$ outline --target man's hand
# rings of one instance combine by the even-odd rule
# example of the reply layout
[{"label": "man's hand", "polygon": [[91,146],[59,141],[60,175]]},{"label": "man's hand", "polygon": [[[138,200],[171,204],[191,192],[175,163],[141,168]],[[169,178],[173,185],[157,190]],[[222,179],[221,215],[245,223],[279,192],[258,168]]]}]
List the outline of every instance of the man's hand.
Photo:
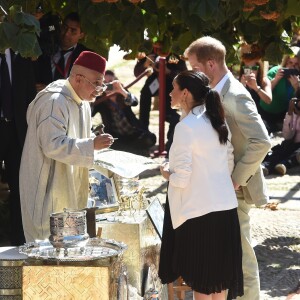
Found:
[{"label": "man's hand", "polygon": [[109,134],[100,134],[94,138],[94,150],[99,150],[110,147],[113,143],[114,141],[113,137]]},{"label": "man's hand", "polygon": [[44,89],[46,86],[46,85],[41,83],[37,83],[36,85],[36,89],[37,93]]},{"label": "man's hand", "polygon": [[170,163],[166,162],[164,163],[160,166],[160,170],[163,177],[167,180],[169,180],[170,174],[169,168],[169,164]]},{"label": "man's hand", "polygon": [[235,180],[232,179],[234,190],[239,190],[240,189],[240,185],[237,183],[233,181]]}]

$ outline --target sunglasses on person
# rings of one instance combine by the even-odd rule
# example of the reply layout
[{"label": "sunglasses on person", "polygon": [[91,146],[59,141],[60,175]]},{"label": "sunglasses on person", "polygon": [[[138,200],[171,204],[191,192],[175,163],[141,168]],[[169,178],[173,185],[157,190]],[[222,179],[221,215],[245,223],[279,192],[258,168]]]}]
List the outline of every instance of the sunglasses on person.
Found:
[{"label": "sunglasses on person", "polygon": [[241,67],[244,69],[249,69],[253,71],[257,71],[259,68],[259,66],[257,65],[251,66],[247,66],[245,65]]},{"label": "sunglasses on person", "polygon": [[81,74],[75,74],[82,77],[86,80],[86,81],[92,85],[97,93],[102,93],[107,89],[107,85],[103,84],[105,83],[99,84],[95,83],[97,84],[92,83],[89,79],[87,79],[85,75]]}]

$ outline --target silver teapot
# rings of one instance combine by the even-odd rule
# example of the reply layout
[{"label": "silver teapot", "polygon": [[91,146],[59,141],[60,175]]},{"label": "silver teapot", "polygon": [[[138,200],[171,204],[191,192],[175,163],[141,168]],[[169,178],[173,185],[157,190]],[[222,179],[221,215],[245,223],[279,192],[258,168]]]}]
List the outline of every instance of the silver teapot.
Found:
[{"label": "silver teapot", "polygon": [[50,233],[49,240],[53,247],[58,248],[63,248],[84,247],[89,240],[89,236],[87,232],[86,210],[78,210],[64,209],[64,212],[58,212],[50,214]]}]

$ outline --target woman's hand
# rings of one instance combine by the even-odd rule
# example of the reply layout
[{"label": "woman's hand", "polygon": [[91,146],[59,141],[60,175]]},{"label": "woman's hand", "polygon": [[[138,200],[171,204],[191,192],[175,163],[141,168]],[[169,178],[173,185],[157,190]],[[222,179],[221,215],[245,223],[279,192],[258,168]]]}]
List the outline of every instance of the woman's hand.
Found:
[{"label": "woman's hand", "polygon": [[258,88],[258,87],[255,74],[254,73],[250,73],[250,75],[244,75],[245,77],[245,84],[250,88],[256,91]]},{"label": "woman's hand", "polygon": [[288,114],[291,115],[292,115],[294,111],[294,105],[295,107],[294,103],[295,99],[294,97],[293,99],[291,99],[289,103]]},{"label": "woman's hand", "polygon": [[290,75],[288,78],[288,79],[292,86],[295,91],[297,91],[299,86],[298,76],[294,75]]},{"label": "woman's hand", "polygon": [[240,81],[246,88],[246,83],[247,79],[246,81],[246,76],[244,73],[241,77]]},{"label": "woman's hand", "polygon": [[274,88],[277,84],[284,76],[284,72],[282,68],[279,68],[274,78],[272,79],[271,83],[272,91]]},{"label": "woman's hand", "polygon": [[107,91],[106,89],[106,94],[109,98],[110,96],[111,95],[117,93],[122,95],[126,98],[128,94],[128,93],[124,88],[123,86],[119,80],[115,80],[109,83],[112,84],[112,88],[113,87],[111,91]]},{"label": "woman's hand", "polygon": [[284,77],[284,70],[281,68],[279,68],[274,78],[274,79],[278,81]]}]

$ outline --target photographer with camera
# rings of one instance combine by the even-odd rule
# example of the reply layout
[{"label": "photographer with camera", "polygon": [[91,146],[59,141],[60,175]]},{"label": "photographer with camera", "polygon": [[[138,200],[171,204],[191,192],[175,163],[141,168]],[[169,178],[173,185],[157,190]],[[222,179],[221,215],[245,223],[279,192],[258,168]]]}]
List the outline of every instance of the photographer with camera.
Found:
[{"label": "photographer with camera", "polygon": [[272,92],[272,102],[268,104],[260,100],[260,113],[265,123],[269,133],[273,133],[281,130],[283,121],[286,113],[289,107],[289,101],[294,97],[299,85],[298,81],[299,69],[299,65],[297,56],[293,55],[284,55],[282,62],[280,66],[275,66],[269,70],[267,76],[271,80]]},{"label": "photographer with camera", "polygon": [[271,83],[267,76],[265,75],[263,63],[261,59],[263,55],[263,51],[259,46],[255,44],[249,45],[245,43],[241,47],[241,62],[240,69],[239,80],[246,88],[250,93],[255,103],[259,113],[260,113],[260,101],[263,101],[269,105],[272,101],[272,96]]},{"label": "photographer with camera", "polygon": [[102,125],[104,125],[106,134],[108,133],[117,138],[111,148],[116,150],[120,150],[142,155],[148,156],[150,148],[156,144],[156,136],[148,130],[144,129],[132,110],[132,107],[138,105],[138,98],[126,90],[118,79],[113,71],[107,70],[105,74],[104,81],[108,87],[104,94],[101,96],[93,103],[92,116],[96,116],[96,113],[100,113],[102,121]]},{"label": "photographer with camera", "polygon": [[294,152],[300,148],[300,89],[298,89],[296,94],[296,98],[292,98],[289,103],[289,107],[287,112],[283,123],[282,134],[284,138],[283,142],[281,144],[274,146],[264,160],[262,164],[264,175],[268,175],[270,173],[276,173],[281,175],[285,175],[288,169],[299,165],[299,161],[297,157],[298,155]]}]

